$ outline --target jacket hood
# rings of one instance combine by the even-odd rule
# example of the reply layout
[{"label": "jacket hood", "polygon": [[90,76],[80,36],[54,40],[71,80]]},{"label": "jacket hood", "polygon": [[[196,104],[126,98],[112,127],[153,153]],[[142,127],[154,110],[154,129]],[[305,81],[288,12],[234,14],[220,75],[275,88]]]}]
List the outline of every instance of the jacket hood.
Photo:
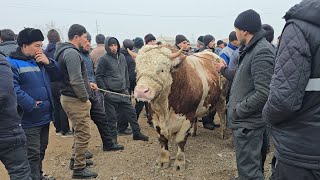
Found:
[{"label": "jacket hood", "polygon": [[320,14],[320,10],[319,12],[320,6],[320,1],[318,0],[303,0],[301,3],[297,4],[291,8],[289,10],[285,15],[284,17],[286,21],[290,20],[291,19],[297,19],[309,22],[318,26],[320,26],[320,19],[319,21]]},{"label": "jacket hood", "polygon": [[58,60],[59,57],[62,52],[67,49],[72,48],[76,50],[80,53],[79,49],[76,48],[73,44],[66,42],[64,43],[57,43],[56,46],[56,50],[54,54],[54,59],[57,60]]},{"label": "jacket hood", "polygon": [[0,43],[0,46],[13,45],[14,45],[18,46],[16,42],[14,41],[7,41]]},{"label": "jacket hood", "polygon": [[129,55],[128,51],[126,50],[128,49],[121,48],[120,50],[123,55]]},{"label": "jacket hood", "polygon": [[105,48],[108,55],[113,55],[111,52],[111,51],[108,44],[111,39],[115,39],[117,43],[118,47],[117,53],[119,56],[120,52],[120,44],[118,40],[114,37],[109,37],[111,36],[107,37],[106,37],[105,41],[104,45],[105,43]]},{"label": "jacket hood", "polygon": [[46,48],[47,53],[48,52],[52,52],[51,51],[55,50],[56,46],[56,43],[49,43]]},{"label": "jacket hood", "polygon": [[13,59],[24,60],[29,60],[34,59],[34,57],[28,56],[27,56],[24,54],[22,52],[20,47],[18,47],[16,51],[10,53],[9,57]]}]

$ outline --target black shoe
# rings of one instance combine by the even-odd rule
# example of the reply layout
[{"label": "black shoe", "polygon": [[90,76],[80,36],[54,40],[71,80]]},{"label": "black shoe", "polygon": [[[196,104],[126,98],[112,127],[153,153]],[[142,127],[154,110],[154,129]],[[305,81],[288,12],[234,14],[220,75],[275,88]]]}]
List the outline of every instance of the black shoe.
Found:
[{"label": "black shoe", "polygon": [[133,135],[133,140],[137,140],[148,141],[149,140],[148,136],[145,135],[140,132],[138,133]]},{"label": "black shoe", "polygon": [[153,122],[148,120],[147,123],[148,123],[150,127],[154,127]]},{"label": "black shoe", "polygon": [[99,175],[98,174],[90,170],[86,167],[85,168],[77,170],[74,170],[73,173],[72,178],[75,179],[88,179],[95,178]]},{"label": "black shoe", "polygon": [[213,124],[209,123],[208,124],[204,124],[203,126],[205,129],[214,130],[215,128]]},{"label": "black shoe", "polygon": [[90,159],[93,158],[93,154],[89,151],[86,151],[85,153],[85,157],[86,159]]},{"label": "black shoe", "polygon": [[119,144],[113,144],[110,146],[103,146],[103,151],[113,151],[124,150],[124,146]]},{"label": "black shoe", "polygon": [[118,135],[121,136],[131,135],[132,133],[132,131],[131,130],[127,128],[128,129],[126,129],[122,131],[118,131]]},{"label": "black shoe", "polygon": [[213,123],[214,128],[218,128],[222,125],[218,124]]},{"label": "black shoe", "polygon": [[[74,170],[74,158],[71,158],[70,161],[69,168],[72,170]],[[93,165],[93,161],[89,159],[86,159],[86,166],[90,166]]]}]

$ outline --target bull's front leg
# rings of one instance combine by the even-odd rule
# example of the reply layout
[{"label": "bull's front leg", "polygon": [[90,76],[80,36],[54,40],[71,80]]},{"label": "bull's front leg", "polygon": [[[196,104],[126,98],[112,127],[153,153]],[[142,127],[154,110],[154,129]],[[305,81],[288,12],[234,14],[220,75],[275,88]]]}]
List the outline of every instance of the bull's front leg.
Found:
[{"label": "bull's front leg", "polygon": [[221,139],[225,139],[226,133],[226,126],[227,122],[226,117],[226,102],[225,98],[221,98],[221,99],[217,105],[217,112],[220,119],[220,125],[221,123],[220,130],[220,137]]},{"label": "bull's front leg", "polygon": [[178,150],[176,155],[176,159],[175,160],[174,165],[177,171],[178,170],[184,169],[186,168],[185,165],[186,164],[184,150],[185,152],[185,145],[187,141],[187,140],[190,135],[191,124],[189,120],[184,120],[186,121],[183,121],[181,129],[180,129],[176,135],[176,142],[178,146]]},{"label": "bull's front leg", "polygon": [[165,136],[161,134],[161,130],[159,126],[156,126],[157,132],[159,133],[159,137],[158,139],[160,143],[161,147],[161,150],[159,160],[160,166],[163,167],[166,163],[168,168],[169,166],[170,168],[170,154],[168,148],[168,140]]}]

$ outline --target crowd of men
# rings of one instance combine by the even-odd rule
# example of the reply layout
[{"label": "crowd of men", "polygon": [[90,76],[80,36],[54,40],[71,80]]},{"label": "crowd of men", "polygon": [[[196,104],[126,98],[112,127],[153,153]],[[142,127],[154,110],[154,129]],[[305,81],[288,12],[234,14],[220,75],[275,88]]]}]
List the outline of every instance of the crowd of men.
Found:
[{"label": "crowd of men", "polygon": [[[93,164],[93,155],[88,149],[90,138],[90,120],[94,122],[99,132],[103,146],[102,151],[113,151],[124,150],[124,146],[117,142],[117,135],[132,135],[133,140],[149,141],[148,137],[142,133],[138,121],[142,108],[146,108],[148,123],[152,126],[148,102],[138,102],[133,106],[130,96],[134,90],[136,78],[135,67],[135,60],[128,51],[138,52],[144,45],[159,45],[154,35],[148,34],[143,38],[125,39],[122,44],[114,37],[106,37],[99,33],[95,39],[97,46],[93,50],[91,44],[92,37],[83,25],[73,24],[68,30],[68,42],[61,42],[59,33],[53,29],[46,33],[49,43],[43,51],[44,36],[39,29],[25,28],[16,35],[11,29],[2,29],[0,33],[0,159],[5,166],[12,180],[51,180],[56,179],[43,174],[42,163],[49,140],[49,125],[53,120],[57,136],[74,138],[73,150],[70,160],[70,169],[73,170],[72,179],[86,179],[98,177],[97,173],[87,167]],[[175,49],[182,49],[185,56],[204,51],[210,51],[219,55],[225,62],[215,62],[216,70],[229,81],[227,104],[227,112],[228,126],[232,131],[239,177],[231,179],[247,180],[252,179],[264,179],[264,165],[269,147],[269,131],[271,133],[275,149],[272,165],[272,180],[320,179],[320,144],[316,137],[320,136],[320,24],[320,0],[303,0],[300,4],[291,8],[284,16],[286,23],[276,48],[272,43],[274,39],[274,30],[269,24],[262,24],[260,16],[256,11],[250,9],[239,14],[234,22],[235,31],[230,32],[228,42],[218,41],[210,34],[198,37],[197,48],[191,48],[189,39],[180,34],[175,37]],[[202,119],[204,128],[211,130],[220,126],[214,123],[215,111]]]}]

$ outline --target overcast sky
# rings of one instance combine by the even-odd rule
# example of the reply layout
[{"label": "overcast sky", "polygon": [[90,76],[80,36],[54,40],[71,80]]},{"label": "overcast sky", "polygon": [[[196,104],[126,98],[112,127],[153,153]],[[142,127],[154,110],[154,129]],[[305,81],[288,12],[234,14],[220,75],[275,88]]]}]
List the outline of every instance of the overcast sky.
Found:
[{"label": "overcast sky", "polygon": [[75,23],[84,25],[94,37],[98,32],[108,36],[114,36],[122,40],[127,38],[132,39],[138,36],[143,38],[148,33],[152,33],[157,37],[161,35],[174,37],[178,34],[183,34],[192,41],[197,39],[201,35],[212,34],[217,40],[228,37],[229,33],[234,30],[233,23],[238,14],[248,9],[253,9],[259,13],[263,23],[267,23],[274,27],[276,37],[280,34],[284,24],[283,16],[288,9],[302,0],[219,0],[201,0],[193,1],[187,0],[183,1],[175,0],[159,0],[155,1],[149,0],[128,0],[124,1],[118,0],[92,0],[88,1],[74,0],[54,0],[50,1],[46,0],[1,0],[1,18],[0,29],[7,28],[13,29],[17,33],[25,27],[37,27],[46,30],[45,26],[52,23],[62,31],[64,37],[66,37],[69,26]]}]

